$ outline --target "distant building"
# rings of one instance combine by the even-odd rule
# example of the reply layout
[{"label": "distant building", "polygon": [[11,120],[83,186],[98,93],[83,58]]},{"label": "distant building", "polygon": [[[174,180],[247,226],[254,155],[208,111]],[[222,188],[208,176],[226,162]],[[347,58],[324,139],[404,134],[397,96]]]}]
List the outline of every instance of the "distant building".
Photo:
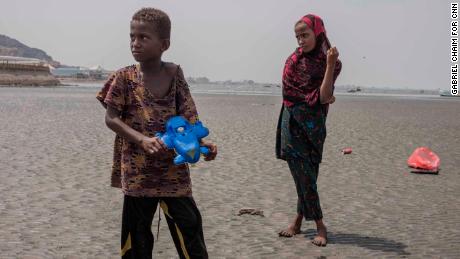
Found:
[{"label": "distant building", "polygon": [[61,67],[63,68],[59,68],[51,69],[51,73],[56,76],[59,77],[76,77],[79,75],[85,75],[89,77],[89,75],[88,71],[79,67]]},{"label": "distant building", "polygon": [[0,63],[5,64],[18,64],[37,65],[48,66],[48,64],[46,61],[38,59],[32,58],[21,57],[11,56],[0,56]]},{"label": "distant building", "polygon": [[39,59],[31,58],[20,57],[10,56],[0,56],[0,85],[29,86],[37,86],[41,85],[54,86],[59,85],[59,80],[54,77],[50,72],[50,65],[45,61]]},{"label": "distant building", "polygon": [[22,57],[10,56],[0,56],[0,70],[5,71],[21,71],[28,72],[26,71],[34,72],[39,71],[47,73],[50,73],[50,68],[49,64],[45,61],[39,59]]},{"label": "distant building", "polygon": [[96,67],[89,68],[83,67],[61,67],[59,68],[51,69],[51,73],[57,77],[64,78],[78,78],[83,79],[87,78],[92,79],[104,79],[108,77],[112,72],[104,69],[100,66],[96,66]]}]

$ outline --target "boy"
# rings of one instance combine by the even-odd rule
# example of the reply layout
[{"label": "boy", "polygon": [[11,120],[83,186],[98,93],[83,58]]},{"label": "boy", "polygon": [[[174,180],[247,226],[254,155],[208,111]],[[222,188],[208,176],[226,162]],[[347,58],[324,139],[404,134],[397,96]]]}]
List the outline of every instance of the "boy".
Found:
[{"label": "boy", "polygon": [[[109,79],[97,98],[107,107],[105,120],[108,127],[116,133],[112,186],[117,186],[117,173],[121,174],[121,185],[124,196],[122,221],[121,250],[122,258],[152,258],[153,240],[151,225],[158,203],[163,209],[173,239],[180,258],[208,258],[203,235],[201,216],[192,196],[191,183],[188,165],[175,166],[173,162],[174,152],[167,149],[163,142],[155,137],[155,133],[164,131],[166,121],[172,116],[181,115],[194,124],[198,119],[197,110],[180,67],[172,63],[166,63],[161,60],[162,53],[169,48],[171,23],[167,14],[160,10],[152,8],[143,8],[135,13],[131,22],[130,31],[132,55],[139,64],[120,69]],[[210,149],[210,154],[204,158],[207,161],[213,160],[217,154],[217,147],[212,143],[203,141],[202,144]]]}]

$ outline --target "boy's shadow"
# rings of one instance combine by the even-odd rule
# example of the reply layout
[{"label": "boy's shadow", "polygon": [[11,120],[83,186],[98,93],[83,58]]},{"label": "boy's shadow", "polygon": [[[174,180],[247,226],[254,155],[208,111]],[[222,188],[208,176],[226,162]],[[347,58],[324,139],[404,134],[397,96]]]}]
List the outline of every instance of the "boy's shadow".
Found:
[{"label": "boy's shadow", "polygon": [[[384,238],[375,237],[369,236],[363,236],[358,234],[336,233],[332,232],[328,232],[328,244],[337,244],[354,245],[368,249],[373,250],[379,250],[385,252],[391,252],[401,256],[402,255],[410,255],[410,253],[404,250],[408,247],[405,244]],[[316,234],[316,230],[312,229],[310,229],[301,232],[306,238],[313,239]]]}]

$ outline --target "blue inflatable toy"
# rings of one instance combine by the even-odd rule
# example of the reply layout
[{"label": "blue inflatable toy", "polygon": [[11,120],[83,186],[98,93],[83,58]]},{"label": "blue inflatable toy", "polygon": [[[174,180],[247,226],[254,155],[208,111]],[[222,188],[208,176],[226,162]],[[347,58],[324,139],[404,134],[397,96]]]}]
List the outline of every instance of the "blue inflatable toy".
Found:
[{"label": "blue inflatable toy", "polygon": [[181,116],[174,116],[169,119],[166,124],[166,133],[157,133],[156,136],[162,140],[168,148],[176,150],[177,155],[174,160],[174,164],[178,165],[185,163],[196,163],[199,159],[201,153],[205,155],[209,154],[209,148],[200,145],[200,140],[209,135],[209,131],[199,120],[195,124],[191,124]]}]

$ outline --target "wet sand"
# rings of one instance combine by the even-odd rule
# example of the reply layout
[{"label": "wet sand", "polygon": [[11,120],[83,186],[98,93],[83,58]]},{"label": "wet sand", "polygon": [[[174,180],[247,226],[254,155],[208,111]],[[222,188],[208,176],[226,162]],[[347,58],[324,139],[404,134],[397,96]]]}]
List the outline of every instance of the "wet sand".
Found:
[{"label": "wet sand", "polygon": [[[296,195],[294,183],[285,162],[274,158],[274,137],[281,99],[275,96],[233,96],[196,94],[195,98],[202,120],[211,130],[210,138],[219,145],[218,159],[210,163],[200,162],[192,168],[193,194],[203,217],[204,232],[210,258],[374,258],[379,257],[460,258],[460,171],[458,166],[460,155],[460,100],[454,99],[400,97],[340,96],[330,110],[327,123],[328,131],[318,184],[323,211],[329,232],[328,247],[317,248],[309,242],[315,233],[313,223],[304,221],[301,234],[289,239],[278,237],[277,232],[286,226],[296,212]],[[104,124],[104,110],[94,97],[97,88],[0,88],[0,162],[2,166],[0,170],[0,258],[119,258],[122,199],[121,190],[109,187],[113,134]],[[406,165],[406,159],[417,146],[428,146],[441,157],[440,175],[413,175]],[[162,214],[159,239],[155,242],[154,254],[155,258],[178,258]],[[263,209],[265,217],[250,215],[236,216],[241,208]],[[345,147],[353,147],[353,154],[343,156],[340,151]],[[156,239],[157,214],[152,228]]]}]

